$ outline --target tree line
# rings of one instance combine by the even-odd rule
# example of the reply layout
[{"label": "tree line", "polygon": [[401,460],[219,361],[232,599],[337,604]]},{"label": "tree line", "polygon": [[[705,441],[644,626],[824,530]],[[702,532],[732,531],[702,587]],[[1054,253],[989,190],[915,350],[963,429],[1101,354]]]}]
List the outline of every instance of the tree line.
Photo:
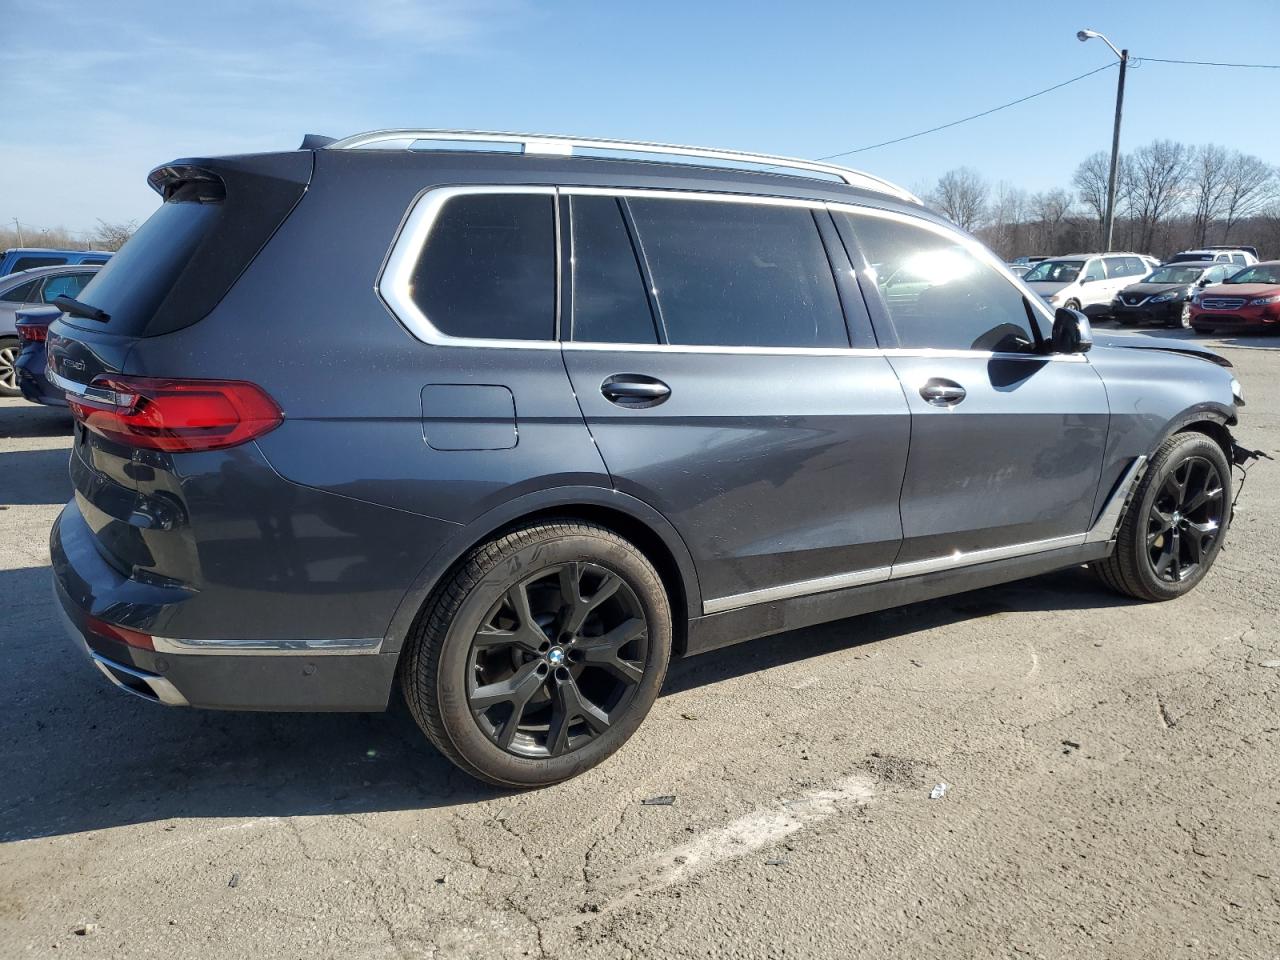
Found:
[{"label": "tree line", "polygon": [[[1159,139],[1119,157],[1113,248],[1159,256],[1208,244],[1241,243],[1256,246],[1263,257],[1280,257],[1280,169],[1253,155],[1211,144],[1193,145]],[[1033,193],[1003,182],[992,186],[980,173],[966,166],[948,171],[925,196],[925,201],[962,227],[974,233],[1005,259],[1026,255],[1053,255],[1101,250],[1110,156],[1101,150],[1085,158],[1075,170],[1070,186]]]},{"label": "tree line", "polygon": [[64,228],[42,228],[24,224],[17,226],[0,224],[0,250],[18,247],[38,247],[75,250],[88,249],[115,251],[120,249],[138,227],[135,220],[111,222],[98,219],[96,227],[87,232],[70,231]]}]

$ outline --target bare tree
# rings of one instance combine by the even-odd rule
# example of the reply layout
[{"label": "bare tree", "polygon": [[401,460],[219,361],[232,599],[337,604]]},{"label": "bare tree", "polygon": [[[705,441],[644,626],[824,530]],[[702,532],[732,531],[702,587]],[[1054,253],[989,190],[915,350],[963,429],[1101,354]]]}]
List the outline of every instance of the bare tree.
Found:
[{"label": "bare tree", "polygon": [[[1079,202],[1091,213],[1097,224],[1097,236],[1100,242],[1105,219],[1110,168],[1110,158],[1108,153],[1099,150],[1081,162],[1073,174],[1072,183],[1076,189]],[[1128,206],[1129,177],[1127,173],[1129,165],[1128,158],[1122,155],[1117,163],[1117,195],[1116,200],[1117,212]]]},{"label": "bare tree", "polygon": [[1167,140],[1157,140],[1133,152],[1125,166],[1125,197],[1130,215],[1135,222],[1138,249],[1145,251],[1153,248],[1157,231],[1163,221],[1178,210],[1185,200],[1191,164],[1191,152],[1185,144]]},{"label": "bare tree", "polygon": [[980,174],[968,167],[960,167],[947,172],[940,179],[932,195],[932,203],[950,219],[963,229],[972,230],[982,221],[990,188]]},{"label": "bare tree", "polygon": [[118,222],[110,222],[98,219],[98,226],[91,236],[91,242],[95,249],[117,251],[123,246],[137,229],[137,221],[133,220]]},{"label": "bare tree", "polygon": [[1233,227],[1241,220],[1257,214],[1280,194],[1280,171],[1269,166],[1258,157],[1237,152],[1231,158],[1226,175],[1226,184],[1221,214],[1224,228],[1223,241],[1227,242]]},{"label": "bare tree", "polygon": [[1027,197],[1026,192],[1002,181],[997,186],[987,211],[987,224],[981,232],[982,239],[1002,257],[1009,260],[1025,241],[1027,210]]},{"label": "bare tree", "polygon": [[1211,144],[1194,149],[1189,172],[1189,190],[1194,207],[1192,218],[1193,238],[1191,242],[1200,247],[1208,242],[1209,225],[1221,215],[1228,186],[1228,175],[1232,160],[1226,149],[1217,145]]}]

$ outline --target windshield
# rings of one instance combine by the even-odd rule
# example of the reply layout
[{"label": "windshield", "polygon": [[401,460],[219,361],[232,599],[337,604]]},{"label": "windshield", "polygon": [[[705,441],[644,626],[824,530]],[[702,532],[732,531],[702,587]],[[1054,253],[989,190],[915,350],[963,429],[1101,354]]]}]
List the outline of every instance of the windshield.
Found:
[{"label": "windshield", "polygon": [[1234,284],[1256,283],[1265,284],[1280,284],[1280,264],[1262,264],[1247,268],[1226,279],[1223,283]]},{"label": "windshield", "polygon": [[1204,268],[1188,266],[1164,266],[1155,270],[1142,281],[1146,283],[1165,283],[1190,284],[1196,282],[1205,272]]},{"label": "windshield", "polygon": [[1038,264],[1030,271],[1023,276],[1023,280],[1029,282],[1048,282],[1071,283],[1077,278],[1084,265],[1084,261],[1074,260],[1046,260]]}]

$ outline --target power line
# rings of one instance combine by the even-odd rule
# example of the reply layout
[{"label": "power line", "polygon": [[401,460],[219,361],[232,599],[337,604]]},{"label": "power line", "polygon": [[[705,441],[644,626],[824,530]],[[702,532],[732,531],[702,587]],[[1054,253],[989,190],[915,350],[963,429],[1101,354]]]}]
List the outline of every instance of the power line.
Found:
[{"label": "power line", "polygon": [[1149,62],[1192,65],[1235,68],[1262,69],[1280,69],[1280,64],[1259,64],[1216,62],[1144,57],[1142,58],[1132,58],[1145,62]]},{"label": "power line", "polygon": [[1015,100],[963,118],[918,132],[878,143],[817,158],[821,160],[830,160],[906,141],[977,119],[1031,100],[1106,70],[1116,67],[1117,63],[1110,63],[1088,72]]}]

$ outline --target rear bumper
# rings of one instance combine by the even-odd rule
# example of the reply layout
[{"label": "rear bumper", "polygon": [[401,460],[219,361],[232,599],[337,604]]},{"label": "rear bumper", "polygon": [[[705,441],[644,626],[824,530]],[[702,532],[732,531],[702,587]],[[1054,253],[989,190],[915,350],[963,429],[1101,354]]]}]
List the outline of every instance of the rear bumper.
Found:
[{"label": "rear bumper", "polygon": [[44,405],[66,407],[67,403],[63,392],[49,383],[44,374],[46,354],[42,345],[38,345],[33,348],[27,348],[20,354],[15,366],[19,388],[24,398],[31,402]]},{"label": "rear bumper", "polygon": [[[110,681],[128,692],[165,705],[240,710],[308,711],[382,711],[388,704],[398,653],[385,653],[379,641],[197,641],[150,636],[145,626],[190,599],[191,592],[180,588],[155,586],[125,577],[101,557],[93,543],[93,535],[73,501],[64,510],[50,533],[55,599],[72,640]],[[134,637],[127,643],[118,634]]]}]

